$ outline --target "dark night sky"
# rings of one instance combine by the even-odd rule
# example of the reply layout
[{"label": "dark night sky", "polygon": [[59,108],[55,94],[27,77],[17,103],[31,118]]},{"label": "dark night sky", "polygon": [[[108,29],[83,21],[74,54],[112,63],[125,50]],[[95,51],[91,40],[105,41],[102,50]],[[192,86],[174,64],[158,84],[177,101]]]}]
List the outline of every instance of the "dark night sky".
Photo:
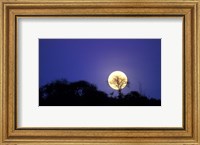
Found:
[{"label": "dark night sky", "polygon": [[127,93],[131,91],[138,91],[149,97],[157,98],[161,98],[161,39],[39,39],[39,85],[41,86],[54,80],[59,79],[66,79],[71,82],[82,80],[85,80],[97,86],[99,90],[106,92],[108,94],[115,90],[111,89],[107,83],[107,79],[110,73],[117,70],[122,71],[126,74],[130,82],[130,86],[122,90],[123,93]]}]

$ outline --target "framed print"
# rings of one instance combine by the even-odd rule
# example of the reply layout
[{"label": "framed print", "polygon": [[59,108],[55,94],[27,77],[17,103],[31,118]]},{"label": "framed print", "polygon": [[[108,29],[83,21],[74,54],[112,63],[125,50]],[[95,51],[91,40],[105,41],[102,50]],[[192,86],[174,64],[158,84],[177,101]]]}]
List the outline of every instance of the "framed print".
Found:
[{"label": "framed print", "polygon": [[1,13],[0,54],[1,58],[0,93],[0,111],[1,119],[0,144],[128,144],[199,144],[200,131],[199,72],[199,1],[183,1],[131,0],[120,1],[112,0],[107,1],[91,0],[87,1],[51,0],[36,1],[30,0],[4,0],[0,2]]}]

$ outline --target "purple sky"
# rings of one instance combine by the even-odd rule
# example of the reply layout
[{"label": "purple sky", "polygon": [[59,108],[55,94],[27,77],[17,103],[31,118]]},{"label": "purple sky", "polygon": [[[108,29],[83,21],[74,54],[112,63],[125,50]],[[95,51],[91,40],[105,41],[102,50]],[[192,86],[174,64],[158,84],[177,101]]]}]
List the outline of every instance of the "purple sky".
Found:
[{"label": "purple sky", "polygon": [[59,79],[66,79],[70,82],[84,80],[96,85],[98,89],[103,91],[109,94],[115,90],[111,89],[107,83],[107,79],[110,73],[117,70],[122,71],[126,74],[130,82],[130,86],[122,90],[123,93],[127,93],[131,91],[138,91],[144,95],[155,98],[161,98],[161,39],[39,39],[39,85],[41,86],[54,80]]}]

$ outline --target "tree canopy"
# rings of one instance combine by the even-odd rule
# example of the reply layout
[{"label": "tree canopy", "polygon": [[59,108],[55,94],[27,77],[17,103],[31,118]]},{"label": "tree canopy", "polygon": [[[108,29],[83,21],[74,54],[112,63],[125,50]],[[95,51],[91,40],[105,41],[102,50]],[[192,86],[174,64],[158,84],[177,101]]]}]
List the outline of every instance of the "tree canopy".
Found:
[{"label": "tree canopy", "polygon": [[86,81],[68,82],[69,81],[62,79],[64,80],[57,80],[40,87],[39,92],[39,105],[42,106],[159,106],[161,105],[161,101],[157,99],[151,98],[149,98],[140,94],[140,93],[136,91],[132,91],[127,94],[122,94],[121,92],[121,96],[114,96],[110,97],[109,95],[102,91],[98,90],[98,89],[95,85],[90,83]]}]

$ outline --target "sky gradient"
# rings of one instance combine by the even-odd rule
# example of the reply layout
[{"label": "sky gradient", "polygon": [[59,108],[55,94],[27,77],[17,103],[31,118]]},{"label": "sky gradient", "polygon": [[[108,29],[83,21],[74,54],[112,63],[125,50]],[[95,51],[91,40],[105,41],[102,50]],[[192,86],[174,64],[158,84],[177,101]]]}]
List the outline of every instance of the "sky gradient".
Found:
[{"label": "sky gradient", "polygon": [[82,80],[84,80],[97,86],[98,90],[104,91],[108,94],[114,91],[117,95],[117,92],[110,88],[107,82],[108,77],[111,72],[118,70],[124,72],[127,76],[130,83],[130,86],[122,90],[122,93],[127,93],[131,91],[137,91],[149,97],[160,99],[161,97],[161,39],[39,39],[39,86],[44,85],[58,79],[65,79],[71,82]]}]

